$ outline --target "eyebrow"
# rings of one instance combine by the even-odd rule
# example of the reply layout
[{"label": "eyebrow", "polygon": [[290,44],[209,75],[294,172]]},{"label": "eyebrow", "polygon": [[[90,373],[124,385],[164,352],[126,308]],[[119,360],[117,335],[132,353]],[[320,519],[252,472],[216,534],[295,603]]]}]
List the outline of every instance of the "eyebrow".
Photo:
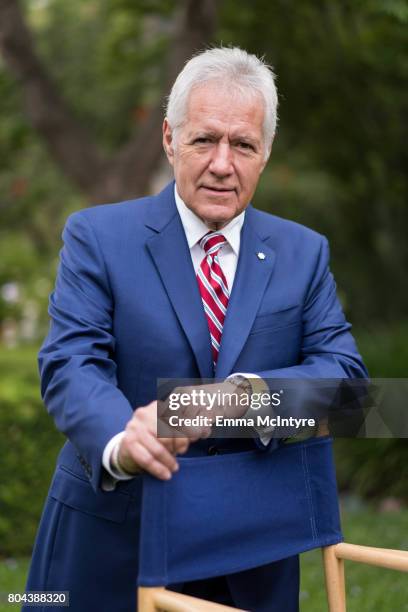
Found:
[{"label": "eyebrow", "polygon": [[237,136],[233,136],[232,135],[231,140],[235,141],[236,140],[240,140],[255,144],[260,142],[258,139],[250,135],[246,134],[238,134]]},{"label": "eyebrow", "polygon": [[[206,136],[214,138],[218,138],[220,134],[212,129],[200,129],[192,131],[188,135],[189,139],[198,137],[202,136]],[[229,140],[232,141],[237,141],[241,140],[255,145],[261,145],[261,140],[258,139],[246,133],[242,134],[232,135]]]},{"label": "eyebrow", "polygon": [[216,131],[209,129],[198,129],[189,133],[189,138],[192,138],[202,136],[209,136],[215,138],[219,137],[219,135]]}]

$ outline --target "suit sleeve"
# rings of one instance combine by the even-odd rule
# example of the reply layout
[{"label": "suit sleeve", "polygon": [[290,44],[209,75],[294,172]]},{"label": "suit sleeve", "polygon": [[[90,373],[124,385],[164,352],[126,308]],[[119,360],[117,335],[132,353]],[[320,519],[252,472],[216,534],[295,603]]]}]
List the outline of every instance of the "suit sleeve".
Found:
[{"label": "suit sleeve", "polygon": [[129,402],[117,387],[116,366],[114,359],[115,341],[112,330],[113,300],[106,266],[95,234],[83,210],[70,216],[63,231],[64,245],[60,254],[60,261],[55,288],[49,301],[50,328],[39,354],[39,363],[41,379],[41,393],[48,411],[53,417],[57,427],[73,444],[95,490],[100,486],[103,450],[110,439],[124,429],[133,412]]},{"label": "suit sleeve", "polygon": [[[276,392],[280,386],[279,380],[290,379],[282,382],[286,394],[278,414],[296,417],[316,417],[331,416],[336,409],[338,416],[342,409],[346,419],[351,410],[352,415],[361,408],[361,403],[366,394],[368,374],[350,331],[351,326],[346,320],[336,293],[336,285],[329,267],[329,249],[327,240],[321,236],[321,245],[304,303],[302,326],[302,341],[299,363],[293,366],[257,372],[267,383],[271,392]],[[348,397],[348,407],[343,403],[346,396]],[[283,435],[293,435],[292,431]],[[353,385],[351,393],[349,385]]]}]

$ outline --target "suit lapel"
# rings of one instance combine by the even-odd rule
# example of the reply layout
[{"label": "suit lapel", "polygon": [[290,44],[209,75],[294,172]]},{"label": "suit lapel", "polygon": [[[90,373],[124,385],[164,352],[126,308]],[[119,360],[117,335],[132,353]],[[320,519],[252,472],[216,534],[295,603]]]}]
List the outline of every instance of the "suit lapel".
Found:
[{"label": "suit lapel", "polygon": [[147,241],[147,247],[153,259],[169,298],[192,349],[202,378],[212,378],[213,374],[209,332],[196,279],[189,249],[182,224],[174,202],[174,182],[158,196],[155,208],[150,216],[147,225],[157,233]]},{"label": "suit lapel", "polygon": [[[216,371],[216,378],[223,378],[229,375],[246,341],[254,320],[273,269],[275,260],[275,252],[266,245],[256,230],[255,217],[256,212],[250,206],[246,213],[246,218],[242,230],[240,252],[237,270],[224,324]],[[264,254],[265,258],[260,258],[257,254]]]}]

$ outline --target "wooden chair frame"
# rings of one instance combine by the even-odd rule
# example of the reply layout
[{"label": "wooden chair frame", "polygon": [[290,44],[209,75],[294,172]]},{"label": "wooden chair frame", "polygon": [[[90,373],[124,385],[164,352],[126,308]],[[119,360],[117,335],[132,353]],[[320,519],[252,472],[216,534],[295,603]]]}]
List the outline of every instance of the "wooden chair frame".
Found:
[{"label": "wooden chair frame", "polygon": [[395,570],[399,571],[408,572],[408,551],[396,550],[363,546],[346,543],[340,543],[335,545],[322,548],[325,579],[329,612],[346,612],[346,600],[344,566],[344,560],[348,560],[356,562]]},{"label": "wooden chair frame", "polygon": [[[324,571],[329,612],[346,612],[346,601],[344,567],[344,560],[349,560],[361,563],[392,569],[399,571],[408,572],[408,551],[387,549],[363,546],[346,543],[340,543],[335,545],[322,548]],[[166,590],[164,587],[138,587],[138,612],[244,612],[238,609]]]},{"label": "wooden chair frame", "polygon": [[138,612],[245,612],[245,611],[197,598],[166,590],[164,587],[139,587],[138,592]]}]

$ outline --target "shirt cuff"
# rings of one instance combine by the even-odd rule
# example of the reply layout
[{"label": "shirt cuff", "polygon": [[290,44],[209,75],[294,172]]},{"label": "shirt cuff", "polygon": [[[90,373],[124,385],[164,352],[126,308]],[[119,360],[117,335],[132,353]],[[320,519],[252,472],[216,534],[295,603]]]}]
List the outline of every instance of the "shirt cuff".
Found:
[{"label": "shirt cuff", "polygon": [[134,475],[130,475],[116,467],[112,466],[111,459],[113,452],[117,452],[122,439],[125,434],[124,430],[111,438],[104,448],[102,459],[102,464],[105,469],[108,473],[115,481],[124,480],[129,480],[135,477]]}]

